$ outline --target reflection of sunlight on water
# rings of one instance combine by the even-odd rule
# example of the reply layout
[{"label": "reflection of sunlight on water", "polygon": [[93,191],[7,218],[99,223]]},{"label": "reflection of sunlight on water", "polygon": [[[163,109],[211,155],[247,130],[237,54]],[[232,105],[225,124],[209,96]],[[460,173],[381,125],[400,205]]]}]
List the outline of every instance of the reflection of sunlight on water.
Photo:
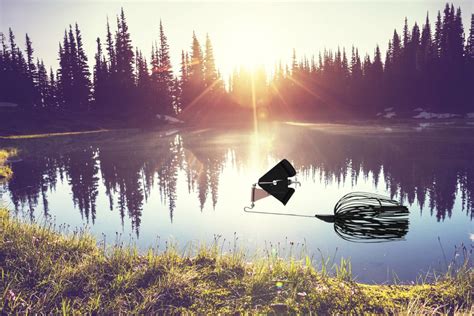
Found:
[{"label": "reflection of sunlight on water", "polygon": [[271,134],[254,131],[254,135],[251,138],[249,143],[249,169],[252,171],[257,172],[256,175],[257,179],[252,180],[250,181],[255,181],[266,172],[265,168],[269,167],[268,160],[268,155],[272,152],[274,139],[274,135]]},{"label": "reflection of sunlight on water", "polygon": [[301,127],[308,126],[314,126],[317,124],[312,123],[298,122],[290,121],[286,121],[288,122],[283,122],[286,124],[296,126],[303,126]]}]

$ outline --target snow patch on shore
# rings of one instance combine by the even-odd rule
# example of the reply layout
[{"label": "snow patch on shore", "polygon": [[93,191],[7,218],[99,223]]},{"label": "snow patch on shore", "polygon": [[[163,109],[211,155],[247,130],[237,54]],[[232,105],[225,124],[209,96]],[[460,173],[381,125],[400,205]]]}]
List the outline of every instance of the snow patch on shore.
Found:
[{"label": "snow patch on shore", "polygon": [[460,115],[449,113],[439,113],[427,112],[423,110],[424,111],[420,111],[417,115],[413,116],[413,118],[418,119],[445,119],[457,117]]},{"label": "snow patch on shore", "polygon": [[419,123],[417,127],[414,129],[417,131],[422,131],[424,129],[429,127],[433,125],[432,123]]},{"label": "snow patch on shore", "polygon": [[13,108],[18,106],[18,104],[9,102],[0,102],[0,107],[6,107]]},{"label": "snow patch on shore", "polygon": [[181,124],[184,123],[184,122],[174,117],[166,115],[161,115],[159,114],[155,116],[157,117],[157,118],[168,122],[171,123],[177,124],[177,123]]},{"label": "snow patch on shore", "polygon": [[388,107],[390,108],[385,108],[383,113],[381,112],[377,113],[376,116],[390,119],[396,116],[396,112],[394,110],[393,112],[393,107]]}]

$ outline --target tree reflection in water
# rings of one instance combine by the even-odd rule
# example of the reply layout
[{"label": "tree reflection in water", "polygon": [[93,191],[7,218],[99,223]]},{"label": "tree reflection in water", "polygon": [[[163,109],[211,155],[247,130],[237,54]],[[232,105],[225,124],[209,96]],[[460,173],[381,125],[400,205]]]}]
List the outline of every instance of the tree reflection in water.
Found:
[{"label": "tree reflection in water", "polygon": [[[5,145],[18,147],[23,152],[21,161],[12,164],[14,176],[5,186],[16,211],[26,210],[33,219],[36,208],[41,204],[45,217],[49,214],[48,192],[55,190],[58,181],[68,184],[72,193],[72,199],[84,221],[94,223],[96,216],[96,205],[100,180],[105,188],[111,210],[119,213],[123,224],[127,217],[138,236],[143,208],[155,187],[159,191],[162,202],[166,204],[172,222],[178,198],[177,191],[178,174],[183,173],[187,183],[188,193],[197,193],[197,202],[201,210],[209,198],[214,208],[218,202],[219,179],[226,166],[240,169],[249,167],[253,148],[249,144],[254,134],[247,131],[216,131],[208,130],[182,133],[168,138],[160,138],[157,133],[150,132],[125,135],[103,136],[92,141],[86,138],[74,140],[73,145],[66,145],[60,141],[47,142],[40,146],[31,141],[24,141]],[[319,181],[329,184],[333,182],[341,183],[348,179],[355,185],[361,177],[366,181],[371,174],[376,187],[382,176],[390,196],[408,205],[418,202],[422,210],[428,208],[431,214],[441,221],[451,216],[457,192],[461,195],[462,208],[472,220],[474,213],[474,141],[467,137],[452,137],[443,134],[421,133],[414,136],[402,133],[369,134],[331,133],[323,131],[286,126],[273,130],[270,134],[274,141],[260,159],[262,165],[270,158],[276,160],[286,158],[292,162],[300,175],[307,181]]]}]

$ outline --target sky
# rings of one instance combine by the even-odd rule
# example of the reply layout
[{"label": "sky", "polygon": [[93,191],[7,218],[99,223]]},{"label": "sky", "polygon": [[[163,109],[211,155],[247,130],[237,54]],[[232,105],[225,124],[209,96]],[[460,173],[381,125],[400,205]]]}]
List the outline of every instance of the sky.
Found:
[{"label": "sky", "polygon": [[[334,50],[345,46],[349,53],[352,45],[358,47],[361,55],[373,53],[377,43],[384,52],[395,28],[401,32],[406,15],[410,26],[416,21],[422,25],[428,11],[433,29],[438,9],[443,10],[446,1],[430,0],[400,1],[356,1],[352,0],[338,1],[227,1],[171,1],[55,0],[0,0],[0,32],[7,33],[10,26],[13,30],[19,45],[24,48],[24,37],[27,32],[32,39],[36,57],[42,58],[47,66],[58,67],[58,46],[63,37],[64,29],[70,24],[78,23],[82,32],[84,44],[91,66],[96,49],[96,37],[105,40],[107,16],[114,28],[116,15],[124,8],[132,40],[132,44],[142,50],[145,56],[149,59],[152,43],[157,40],[160,18],[163,23],[170,47],[173,66],[179,70],[181,50],[190,50],[193,30],[203,45],[207,33],[212,40],[217,66],[226,78],[236,66],[243,65],[249,67],[263,64],[270,72],[277,62],[289,63],[294,47],[298,57],[316,55],[325,48]],[[469,29],[471,15],[474,11],[474,0],[452,1],[456,7],[461,6],[466,35]]]}]

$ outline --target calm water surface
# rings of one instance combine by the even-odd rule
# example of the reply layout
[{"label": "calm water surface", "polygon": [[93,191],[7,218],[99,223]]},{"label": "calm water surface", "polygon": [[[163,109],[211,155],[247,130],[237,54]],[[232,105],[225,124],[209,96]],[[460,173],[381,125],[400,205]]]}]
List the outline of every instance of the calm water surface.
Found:
[{"label": "calm water surface", "polygon": [[[206,129],[182,130],[175,133],[122,131],[87,135],[11,141],[0,140],[0,146],[14,146],[19,147],[21,160],[11,164],[15,177],[0,188],[1,200],[20,215],[35,220],[54,219],[57,224],[65,223],[75,227],[87,226],[99,239],[114,240],[118,232],[125,241],[132,237],[143,250],[160,242],[162,250],[166,241],[175,241],[181,249],[194,242],[211,242],[217,237],[225,250],[232,249],[235,243],[251,255],[256,251],[287,255],[300,252],[304,248],[316,264],[325,256],[350,258],[354,275],[361,282],[391,282],[396,278],[405,282],[413,281],[421,273],[446,270],[446,263],[454,259],[461,262],[455,251],[464,245],[468,251],[473,248],[474,182],[474,128],[415,126],[370,127],[299,124],[270,124],[254,129],[232,130]],[[263,211],[331,214],[334,205],[341,196],[352,191],[367,191],[391,196],[410,208],[409,224],[400,239],[388,242],[352,239],[348,241],[335,232],[334,225],[313,219],[243,213],[243,207],[248,205],[251,184],[283,157],[289,159],[297,170],[298,180],[302,183],[286,207],[270,198],[257,202],[256,210]]]}]

